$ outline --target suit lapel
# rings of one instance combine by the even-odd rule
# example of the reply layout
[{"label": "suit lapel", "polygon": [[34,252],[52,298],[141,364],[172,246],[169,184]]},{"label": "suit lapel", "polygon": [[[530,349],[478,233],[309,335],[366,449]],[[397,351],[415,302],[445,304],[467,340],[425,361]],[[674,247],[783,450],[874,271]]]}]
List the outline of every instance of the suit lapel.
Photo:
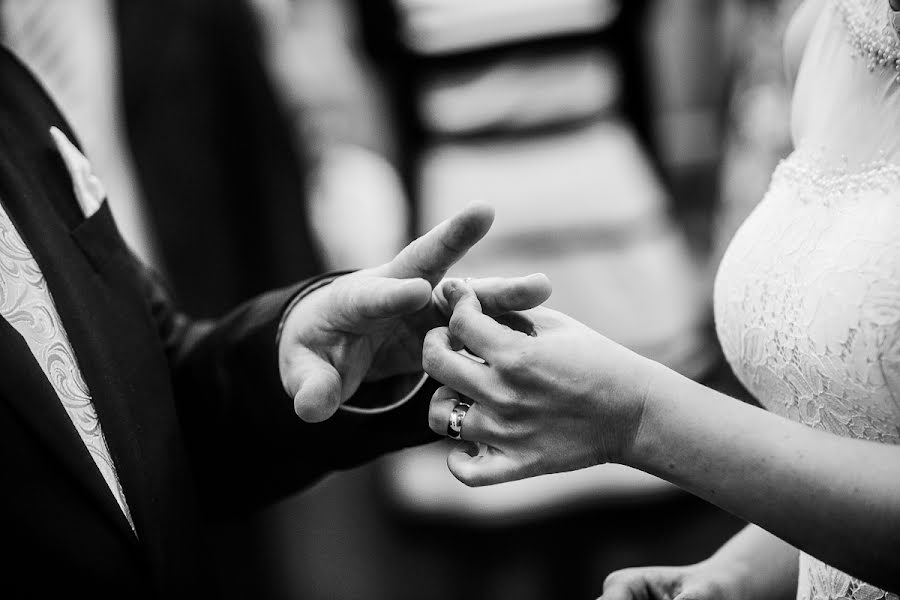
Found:
[{"label": "suit lapel", "polygon": [[87,493],[97,501],[101,509],[110,518],[110,523],[128,537],[134,539],[130,527],[62,406],[55,392],[18,332],[4,319],[0,318],[0,361],[3,365],[4,373],[0,380],[0,398],[5,399],[16,409],[38,438],[53,451]]},{"label": "suit lapel", "polygon": [[[130,527],[64,409],[58,397],[23,339],[5,319],[0,319],[0,356],[4,373],[0,380],[0,395],[12,404],[44,443],[48,445],[96,500],[115,526],[133,538]],[[10,165],[6,159],[5,144],[0,140],[0,174],[0,200],[7,206],[9,214],[37,260],[52,291],[55,302],[59,306],[58,294],[52,280],[56,279],[42,266],[48,262],[42,259],[48,249],[42,248],[40,242],[46,235],[35,235],[34,228],[28,223],[33,219],[22,219],[12,199],[15,195],[7,175]],[[85,360],[76,346],[75,353],[81,365]],[[31,215],[36,222],[40,218],[42,210]],[[59,311],[68,330],[70,322]]]},{"label": "suit lapel", "polygon": [[[139,427],[129,409],[116,352],[122,347],[109,348],[104,341],[118,338],[129,333],[115,330],[123,325],[113,312],[117,309],[93,266],[69,233],[84,218],[75,200],[70,178],[49,134],[49,125],[56,125],[72,139],[71,132],[43,90],[6,52],[0,52],[0,185],[0,197],[46,278],[57,310],[70,338],[79,366],[89,388],[139,535],[152,521],[147,507],[149,494],[138,436]],[[18,376],[12,379],[4,372],[0,391],[98,501],[98,506],[122,533],[134,541],[134,534],[53,391],[23,340],[4,320],[0,327],[3,344],[0,350],[4,366],[15,365]],[[23,389],[17,386],[26,376],[31,385]]]}]

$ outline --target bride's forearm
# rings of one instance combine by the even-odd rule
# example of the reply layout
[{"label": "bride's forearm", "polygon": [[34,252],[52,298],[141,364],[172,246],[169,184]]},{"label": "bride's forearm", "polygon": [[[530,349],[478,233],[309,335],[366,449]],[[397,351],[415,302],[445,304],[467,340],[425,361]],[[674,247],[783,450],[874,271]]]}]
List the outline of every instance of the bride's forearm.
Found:
[{"label": "bride's forearm", "polygon": [[889,589],[900,589],[900,571],[897,558],[900,554],[900,447],[838,437],[800,425],[710,390],[660,366],[654,372],[652,385],[638,432],[624,462],[665,479],[769,531],[805,552],[871,583]]}]

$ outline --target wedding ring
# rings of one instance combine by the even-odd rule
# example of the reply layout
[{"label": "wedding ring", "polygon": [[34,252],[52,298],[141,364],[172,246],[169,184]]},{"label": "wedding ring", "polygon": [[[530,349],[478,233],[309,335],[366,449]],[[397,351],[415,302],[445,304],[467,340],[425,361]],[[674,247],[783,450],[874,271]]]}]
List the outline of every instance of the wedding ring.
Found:
[{"label": "wedding ring", "polygon": [[447,430],[448,437],[457,440],[461,438],[461,431],[464,419],[469,408],[471,408],[471,405],[461,402],[460,402],[452,409],[449,419]]}]

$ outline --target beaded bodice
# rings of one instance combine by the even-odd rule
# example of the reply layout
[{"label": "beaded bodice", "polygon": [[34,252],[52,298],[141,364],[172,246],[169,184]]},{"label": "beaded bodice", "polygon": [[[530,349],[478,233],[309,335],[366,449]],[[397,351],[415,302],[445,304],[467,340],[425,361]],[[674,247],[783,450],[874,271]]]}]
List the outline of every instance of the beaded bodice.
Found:
[{"label": "beaded bodice", "polygon": [[[881,35],[896,35],[888,24],[887,0],[833,0],[818,2],[797,75],[792,121],[795,152],[777,168],[765,197],[736,234],[720,266],[715,288],[716,326],[725,354],[739,378],[767,409],[808,426],[839,435],[893,444],[900,444],[900,234],[900,118],[896,58],[882,60],[897,41]],[[801,553],[797,598],[804,600],[899,600],[896,596],[855,579]],[[875,39],[883,39],[885,46],[873,46]]]},{"label": "beaded bodice", "polygon": [[863,58],[870,73],[882,68],[895,70],[895,79],[900,83],[900,37],[897,30],[898,23],[895,11],[891,10],[888,2],[879,1],[875,2],[855,0],[835,0],[835,6],[846,28],[854,55]]}]

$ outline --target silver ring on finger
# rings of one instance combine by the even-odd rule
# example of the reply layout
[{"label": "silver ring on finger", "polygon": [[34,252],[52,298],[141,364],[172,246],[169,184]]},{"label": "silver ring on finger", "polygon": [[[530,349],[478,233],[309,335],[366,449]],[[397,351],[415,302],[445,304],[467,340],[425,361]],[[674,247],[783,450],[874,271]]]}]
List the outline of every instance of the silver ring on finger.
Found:
[{"label": "silver ring on finger", "polygon": [[464,419],[471,405],[460,401],[453,409],[450,414],[447,430],[447,435],[452,439],[457,440],[461,439],[461,433]]}]

